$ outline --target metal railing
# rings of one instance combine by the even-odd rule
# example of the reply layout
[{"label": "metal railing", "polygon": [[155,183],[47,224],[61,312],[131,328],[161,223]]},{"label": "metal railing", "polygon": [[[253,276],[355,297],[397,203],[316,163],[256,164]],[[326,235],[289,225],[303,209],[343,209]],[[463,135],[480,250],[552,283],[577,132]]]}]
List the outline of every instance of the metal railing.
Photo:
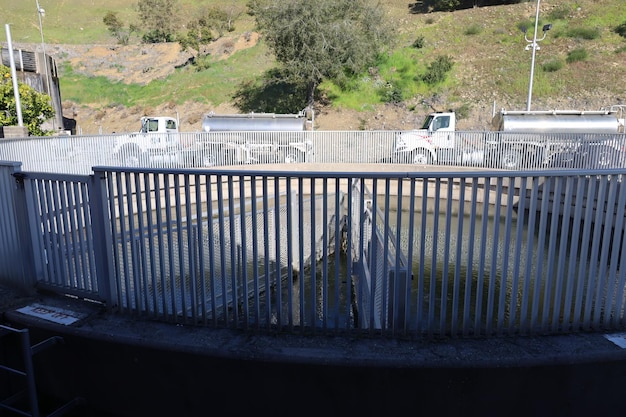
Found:
[{"label": "metal railing", "polygon": [[[305,131],[301,132],[226,132],[132,135],[66,136],[0,140],[0,160],[21,161],[23,170],[91,175],[93,166],[134,166],[168,168],[202,168],[239,165],[286,163],[334,163],[338,164],[375,163],[413,164],[420,149],[394,152],[399,133],[395,131]],[[490,132],[446,132],[455,136],[438,138],[435,134],[431,147],[436,156],[429,165],[463,166],[494,169],[605,169],[626,167],[626,134],[537,134]]]},{"label": "metal railing", "polygon": [[[331,171],[329,165],[317,171],[144,168],[93,167],[94,175],[84,176],[23,172],[14,164],[3,164],[0,171],[3,196],[2,215],[15,218],[16,232],[3,235],[0,246],[3,255],[1,281],[43,286],[58,292],[97,300],[118,313],[148,317],[176,323],[280,332],[355,334],[417,338],[445,335],[490,336],[505,334],[551,334],[590,330],[622,329],[625,325],[626,271],[621,264],[625,246],[626,193],[621,180],[626,169],[596,170],[489,171],[479,170],[367,171]],[[22,275],[5,264],[18,257],[33,258]],[[357,259],[350,256],[356,246],[370,267],[367,280]],[[24,251],[11,250],[15,233]],[[355,302],[364,293],[372,303]],[[394,267],[406,263],[407,274]],[[381,236],[381,246],[370,237]]]}]

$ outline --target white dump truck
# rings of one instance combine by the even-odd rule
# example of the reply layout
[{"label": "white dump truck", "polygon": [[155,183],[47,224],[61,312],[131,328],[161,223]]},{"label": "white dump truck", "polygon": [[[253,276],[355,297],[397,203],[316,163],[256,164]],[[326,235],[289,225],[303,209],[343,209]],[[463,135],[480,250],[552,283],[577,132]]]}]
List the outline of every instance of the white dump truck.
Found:
[{"label": "white dump truck", "polygon": [[475,165],[509,169],[552,166],[567,167],[591,166],[600,168],[622,166],[624,161],[624,115],[626,106],[613,106],[597,111],[560,110],[540,111],[501,111],[493,117],[493,132],[461,132],[456,130],[455,112],[435,112],[428,115],[421,129],[400,132],[396,139],[392,159],[396,162],[419,164],[436,164]]},{"label": "white dump truck", "polygon": [[304,162],[311,153],[313,145],[305,133],[308,123],[306,111],[295,114],[255,113],[243,114],[206,114],[202,122],[202,132],[179,132],[179,119],[166,116],[142,117],[140,132],[115,136],[113,153],[117,162],[125,166],[155,165],[160,163],[173,164],[181,166],[208,166],[251,163]]},{"label": "white dump truck", "polygon": [[227,164],[274,163],[286,163],[305,162],[312,151],[312,144],[306,133],[308,121],[305,110],[295,114],[255,113],[241,114],[221,114],[209,113],[204,116],[202,124],[203,133],[196,134],[193,138],[192,143],[184,143],[183,160],[194,166],[209,166]]},{"label": "white dump truck", "polygon": [[125,166],[135,166],[159,163],[175,163],[178,159],[180,149],[179,128],[179,123],[177,119],[163,116],[153,117],[141,117],[141,128],[139,132],[128,134],[116,135],[114,139],[114,147],[113,152],[116,160],[121,164]]}]

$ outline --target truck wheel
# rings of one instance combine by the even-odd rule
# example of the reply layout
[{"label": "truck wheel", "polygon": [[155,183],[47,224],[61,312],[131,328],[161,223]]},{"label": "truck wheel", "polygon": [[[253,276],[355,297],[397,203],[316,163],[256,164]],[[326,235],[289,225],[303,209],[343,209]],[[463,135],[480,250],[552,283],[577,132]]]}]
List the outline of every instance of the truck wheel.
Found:
[{"label": "truck wheel", "polygon": [[304,157],[302,153],[303,152],[295,151],[289,151],[284,154],[284,155],[282,159],[285,163],[299,163],[304,162]]},{"label": "truck wheel", "polygon": [[126,146],[122,147],[118,153],[117,158],[121,165],[128,167],[136,167],[141,165],[145,159],[143,153],[139,147],[132,145],[134,146]]},{"label": "truck wheel", "polygon": [[200,166],[203,167],[212,167],[217,165],[218,163],[218,159],[216,154],[212,153],[207,153],[202,155],[199,161]]},{"label": "truck wheel", "polygon": [[419,165],[424,165],[431,164],[432,162],[432,158],[429,151],[424,149],[416,149],[412,154],[411,160],[412,164]]},{"label": "truck wheel", "polygon": [[522,152],[518,149],[506,149],[501,152],[500,164],[501,168],[505,169],[509,169],[513,170],[521,168],[522,162]]}]

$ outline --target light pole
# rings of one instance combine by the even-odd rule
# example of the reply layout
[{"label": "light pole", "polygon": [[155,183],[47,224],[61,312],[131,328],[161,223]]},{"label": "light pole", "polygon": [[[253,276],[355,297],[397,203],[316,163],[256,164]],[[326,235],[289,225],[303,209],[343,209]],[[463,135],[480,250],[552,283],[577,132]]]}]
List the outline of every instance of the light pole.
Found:
[{"label": "light pole", "polygon": [[537,39],[537,36],[539,21],[540,0],[537,0],[537,5],[535,22],[534,35],[532,40],[527,38],[527,31],[525,27],[521,27],[524,34],[525,40],[529,43],[524,50],[532,49],[532,54],[529,86],[527,104],[527,111],[531,111],[531,104],[533,84],[536,51],[540,49],[537,42],[541,41],[546,38],[547,31],[551,29],[552,25],[548,24],[544,25],[542,29],[543,31],[543,36],[541,39]]},{"label": "light pole", "polygon": [[[43,32],[42,19],[45,15],[45,11],[39,4],[38,0],[36,0],[37,12],[38,16],[41,39],[42,50],[44,63],[45,81],[46,91],[49,96],[52,97],[51,86],[51,81],[50,81],[47,58],[45,49],[45,45]],[[55,122],[53,118],[53,127],[55,127]]]}]

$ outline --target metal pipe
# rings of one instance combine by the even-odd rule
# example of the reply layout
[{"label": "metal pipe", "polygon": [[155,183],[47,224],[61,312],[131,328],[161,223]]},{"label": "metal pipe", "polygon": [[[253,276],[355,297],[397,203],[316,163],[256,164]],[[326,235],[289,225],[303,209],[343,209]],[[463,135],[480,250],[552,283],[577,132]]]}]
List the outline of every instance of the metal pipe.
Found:
[{"label": "metal pipe", "polygon": [[16,111],[18,122],[18,127],[23,127],[23,122],[21,104],[18,86],[17,76],[16,72],[14,55],[13,50],[10,28],[9,24],[5,24],[9,54],[11,74],[14,92],[16,107]]},{"label": "metal pipe", "polygon": [[537,46],[537,36],[539,21],[540,0],[537,0],[537,4],[534,34],[532,45],[532,53],[530,75],[529,88],[528,92],[527,105],[527,111],[531,111],[531,104],[533,84],[534,72],[535,61]]}]

